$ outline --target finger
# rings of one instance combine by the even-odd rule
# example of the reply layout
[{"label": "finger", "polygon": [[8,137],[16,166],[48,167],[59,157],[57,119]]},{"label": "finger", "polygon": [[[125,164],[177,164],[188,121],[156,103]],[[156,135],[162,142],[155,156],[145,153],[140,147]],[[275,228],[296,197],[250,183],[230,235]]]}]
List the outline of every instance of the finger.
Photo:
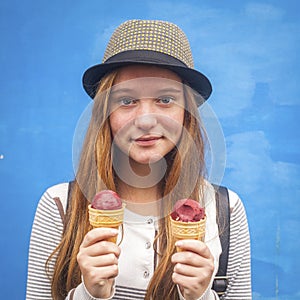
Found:
[{"label": "finger", "polygon": [[198,299],[204,293],[208,286],[210,281],[210,277],[205,280],[201,279],[203,278],[195,277],[190,277],[174,272],[173,271],[172,277],[172,281],[179,286],[181,291],[185,298],[186,299]]},{"label": "finger", "polygon": [[179,263],[174,266],[174,272],[183,276],[188,277],[196,277],[201,281],[207,278],[210,278],[213,273],[214,267],[215,266],[207,265],[204,267],[196,267]]},{"label": "finger", "polygon": [[110,253],[105,255],[92,257],[89,260],[89,264],[94,267],[101,267],[114,265],[118,265],[118,258],[112,253]]},{"label": "finger", "polygon": [[107,254],[112,253],[117,257],[119,257],[120,253],[120,247],[118,246],[114,243],[106,241],[99,241],[101,242],[97,242],[88,247],[84,247],[82,246],[81,245],[80,250],[87,255],[92,257],[99,256]]},{"label": "finger", "polygon": [[199,283],[195,277],[188,277],[184,275],[174,272],[172,275],[172,281],[176,284],[177,284],[182,287],[191,289],[199,287]]},{"label": "finger", "polygon": [[193,266],[185,265],[180,263],[176,263],[174,267],[174,272],[181,275],[189,277],[193,277],[197,275],[198,272],[199,274],[199,268],[191,267]]},{"label": "finger", "polygon": [[180,240],[175,243],[175,246],[180,248],[184,251],[190,251],[198,254],[206,258],[210,258],[211,257],[211,253],[209,249],[205,243],[201,241],[197,240]]},{"label": "finger", "polygon": [[174,253],[171,258],[171,262],[175,264],[178,263],[195,266],[200,267],[205,264],[205,262],[207,259],[193,252],[187,251],[182,251],[180,252]]},{"label": "finger", "polygon": [[99,282],[99,283],[104,279],[111,279],[115,278],[118,274],[119,270],[117,265],[111,265],[109,266],[97,267],[91,268],[91,269],[88,276],[90,277],[93,282]]},{"label": "finger", "polygon": [[116,236],[118,234],[118,230],[111,228],[97,228],[93,229],[86,234],[81,245],[83,247],[88,247],[93,244],[97,242],[102,241],[108,238]]}]

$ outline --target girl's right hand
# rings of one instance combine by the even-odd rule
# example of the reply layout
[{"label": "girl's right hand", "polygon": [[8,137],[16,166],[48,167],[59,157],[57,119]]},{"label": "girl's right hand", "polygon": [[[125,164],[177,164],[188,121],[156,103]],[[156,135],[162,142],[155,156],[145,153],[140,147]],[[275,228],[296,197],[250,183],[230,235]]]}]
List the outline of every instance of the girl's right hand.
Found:
[{"label": "girl's right hand", "polygon": [[117,230],[109,228],[94,228],[86,234],[80,247],[77,259],[82,275],[85,286],[89,293],[96,298],[108,298],[111,296],[114,279],[118,274],[118,258],[120,254],[120,248],[114,243],[106,241],[107,238],[115,236],[118,234]]}]

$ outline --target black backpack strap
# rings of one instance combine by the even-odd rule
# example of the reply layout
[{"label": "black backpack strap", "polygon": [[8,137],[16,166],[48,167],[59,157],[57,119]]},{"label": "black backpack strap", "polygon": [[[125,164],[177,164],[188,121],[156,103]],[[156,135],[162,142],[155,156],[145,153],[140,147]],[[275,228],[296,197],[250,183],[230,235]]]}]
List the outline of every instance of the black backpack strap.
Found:
[{"label": "black backpack strap", "polygon": [[222,250],[219,260],[219,268],[214,280],[212,289],[216,291],[220,297],[224,293],[226,289],[228,284],[227,271],[228,257],[229,249],[230,227],[230,208],[229,197],[227,188],[221,186],[213,185],[215,189],[216,201],[217,222],[219,231],[220,239]]}]

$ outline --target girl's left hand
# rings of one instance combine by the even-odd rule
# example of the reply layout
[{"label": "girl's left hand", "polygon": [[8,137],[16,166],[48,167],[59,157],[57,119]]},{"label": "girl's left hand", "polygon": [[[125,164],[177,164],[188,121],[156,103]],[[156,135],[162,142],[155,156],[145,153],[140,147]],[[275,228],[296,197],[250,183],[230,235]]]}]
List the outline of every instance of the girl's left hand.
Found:
[{"label": "girl's left hand", "polygon": [[214,269],[214,259],[209,249],[206,244],[200,241],[196,240],[182,240],[176,242],[176,246],[180,247],[182,251],[176,253],[172,255],[171,261],[175,264],[172,279],[175,284],[178,284],[183,295],[186,300],[195,300],[201,297],[206,290],[209,285],[210,284]]}]

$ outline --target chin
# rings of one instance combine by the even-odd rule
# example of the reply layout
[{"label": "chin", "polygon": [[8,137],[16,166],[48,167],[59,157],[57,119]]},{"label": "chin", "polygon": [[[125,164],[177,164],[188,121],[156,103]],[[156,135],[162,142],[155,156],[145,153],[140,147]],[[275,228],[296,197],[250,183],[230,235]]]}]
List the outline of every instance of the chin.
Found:
[{"label": "chin", "polygon": [[142,164],[143,164],[147,165],[156,163],[162,160],[163,156],[159,154],[157,154],[149,156],[145,157],[141,157],[139,154],[139,157],[132,157],[131,159],[137,163]]}]

